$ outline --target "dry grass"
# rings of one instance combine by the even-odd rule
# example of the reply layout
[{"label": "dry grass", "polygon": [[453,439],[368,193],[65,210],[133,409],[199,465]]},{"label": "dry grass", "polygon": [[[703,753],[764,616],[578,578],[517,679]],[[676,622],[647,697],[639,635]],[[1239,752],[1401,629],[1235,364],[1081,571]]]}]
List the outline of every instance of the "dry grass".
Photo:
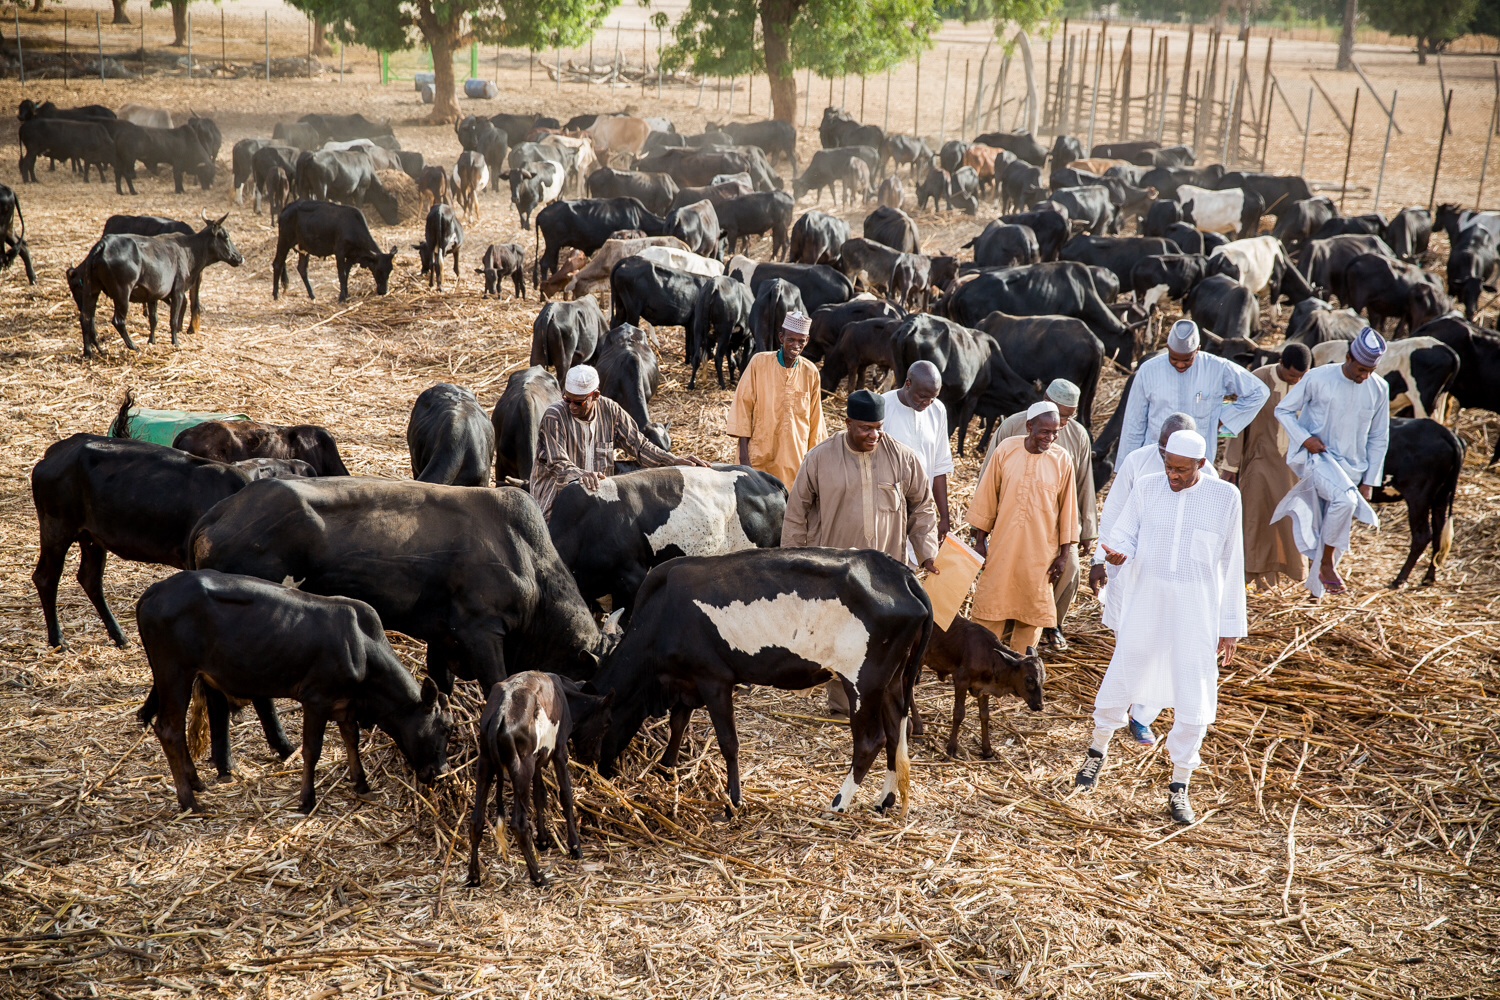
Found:
[{"label": "dry grass", "polygon": [[[229,223],[247,263],[208,273],[204,334],[128,357],[108,334],[109,360],[85,365],[61,269],[80,258],[119,199],[57,173],[22,191],[42,284],[30,290],[11,271],[0,288],[4,444],[0,485],[0,991],[20,996],[315,995],[906,995],[1424,997],[1493,995],[1500,882],[1494,830],[1500,798],[1495,640],[1500,617],[1500,483],[1481,465],[1497,423],[1466,416],[1459,429],[1473,444],[1459,499],[1455,556],[1433,589],[1382,590],[1406,549],[1403,517],[1390,507],[1382,534],[1360,534],[1348,596],[1312,605],[1291,591],[1251,598],[1253,632],[1222,684],[1221,708],[1194,791],[1202,823],[1183,832],[1165,822],[1165,755],[1120,746],[1098,793],[1072,797],[1070,779],[1087,739],[1090,702],[1112,647],[1087,599],[1073,616],[1074,651],[1049,663],[1047,711],[1001,706],[997,759],[978,761],[972,721],[958,762],[940,757],[950,696],[931,680],[918,689],[931,734],[915,746],[914,809],[904,822],[870,813],[870,793],[845,817],[824,811],[848,762],[849,738],[808,695],[754,690],[739,699],[746,809],[723,823],[723,765],[701,715],[675,782],[652,772],[664,727],[651,727],[613,783],[581,776],[586,860],[546,859],[555,884],[536,891],[503,834],[485,844],[486,888],[462,889],[472,737],[461,727],[451,781],[420,791],[384,736],[370,741],[371,799],[355,801],[336,744],[325,753],[316,812],[294,816],[299,760],[276,764],[250,718],[235,726],[239,774],[201,796],[207,815],[180,818],[157,741],[133,722],[149,676],[139,648],[113,649],[79,589],[64,581],[61,618],[70,649],[48,650],[29,580],[37,540],[25,475],[47,445],[70,432],[103,430],[126,386],[148,406],[244,411],[271,422],[317,421],[331,428],[356,474],[408,475],[403,433],[410,401],[434,381],[461,382],[491,403],[526,356],[535,303],[483,301],[471,272],[455,294],[428,293],[407,252],[384,300],[357,271],[349,304],[336,305],[331,262],[313,265],[319,300],[267,296],[274,235],[265,219],[237,207]],[[228,140],[269,131],[271,105],[353,109],[348,89],[193,85],[194,106],[218,116]],[[662,407],[682,450],[725,460],[725,391],[685,392],[680,348],[668,337]],[[105,583],[129,633],[133,598],[164,571],[112,560]],[[149,178],[130,210],[191,217],[224,194],[176,196]],[[487,195],[486,223],[470,229],[467,268],[486,242],[517,238],[513,214]],[[929,243],[951,249],[979,229],[977,221],[921,218]],[[450,131],[400,127],[403,140],[448,163],[457,151]],[[568,113],[600,102],[581,92],[545,105]],[[977,468],[964,460],[954,502],[965,505]],[[357,105],[368,114],[402,110],[379,93]],[[376,230],[381,244],[412,242],[410,228]],[[417,670],[421,649],[398,637],[398,651]],[[1109,412],[1121,380],[1109,375],[1100,410]],[[165,85],[159,103],[185,104],[180,85]],[[478,707],[469,685],[460,708],[471,719]]]}]

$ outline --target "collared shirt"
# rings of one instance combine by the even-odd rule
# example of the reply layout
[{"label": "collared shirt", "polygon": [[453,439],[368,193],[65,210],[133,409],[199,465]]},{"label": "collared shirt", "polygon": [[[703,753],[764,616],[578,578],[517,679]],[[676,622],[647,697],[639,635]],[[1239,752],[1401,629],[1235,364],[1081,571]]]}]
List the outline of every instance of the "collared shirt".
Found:
[{"label": "collared shirt", "polygon": [[537,451],[529,491],[542,509],[544,517],[549,517],[557,494],[563,487],[580,479],[584,472],[614,473],[616,448],[634,454],[644,468],[676,464],[676,458],[644,437],[634,419],[612,400],[602,396],[596,399],[594,417],[588,421],[575,418],[564,401],[553,404],[543,413],[538,434]]},{"label": "collared shirt", "polygon": [[901,402],[898,389],[882,394],[886,404],[883,432],[910,448],[922,463],[923,469],[930,479],[952,474],[955,468],[950,438],[948,434],[945,408],[936,401],[923,410],[918,411]]},{"label": "collared shirt", "polygon": [[749,439],[750,464],[754,468],[774,475],[790,488],[808,452],[824,438],[820,380],[817,366],[800,356],[791,368],[783,367],[778,360],[779,351],[757,353],[746,367],[737,386],[727,425],[728,434]]},{"label": "collared shirt", "polygon": [[[1146,476],[1165,473],[1165,464],[1159,444],[1142,447],[1128,454],[1121,462],[1107,493],[1099,523],[1099,537],[1105,537],[1124,511],[1136,483]],[[1218,479],[1218,474],[1211,462],[1205,462],[1201,471],[1203,476]],[[1092,560],[1094,564],[1105,564],[1105,553],[1102,548],[1096,548]]]},{"label": "collared shirt", "polygon": [[1384,463],[1389,441],[1389,388],[1383,377],[1372,374],[1362,383],[1355,383],[1343,374],[1342,365],[1332,364],[1311,369],[1275,408],[1276,416],[1288,435],[1288,463],[1299,475],[1308,455],[1302,445],[1315,435],[1356,485],[1378,486],[1382,484]]},{"label": "collared shirt", "polygon": [[[1268,390],[1262,382],[1241,366],[1200,350],[1188,370],[1179,374],[1165,352],[1142,362],[1135,375],[1127,401],[1117,453],[1123,456],[1148,443],[1157,441],[1162,423],[1174,412],[1188,413],[1195,418],[1198,431],[1208,440],[1212,459],[1219,427],[1223,426],[1233,437],[1246,427],[1268,399]],[[1228,396],[1236,397],[1234,402],[1225,402]]]},{"label": "collared shirt", "polygon": [[[1073,460],[1078,512],[1080,520],[1079,541],[1088,544],[1098,537],[1097,499],[1093,468],[1092,441],[1087,429],[1076,419],[1071,419],[1060,429],[1055,445],[1063,448]],[[986,459],[993,454],[1000,441],[1013,437],[1026,435],[1026,413],[1022,411],[1005,418],[992,436]]]}]

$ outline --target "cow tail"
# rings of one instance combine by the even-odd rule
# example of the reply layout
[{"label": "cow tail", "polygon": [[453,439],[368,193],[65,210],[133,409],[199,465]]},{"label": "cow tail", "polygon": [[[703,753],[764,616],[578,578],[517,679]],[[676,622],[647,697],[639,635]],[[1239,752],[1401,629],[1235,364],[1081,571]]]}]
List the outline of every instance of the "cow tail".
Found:
[{"label": "cow tail", "polygon": [[192,692],[187,719],[186,733],[188,753],[191,759],[198,759],[206,752],[210,741],[210,730],[203,679],[200,675],[195,677]]},{"label": "cow tail", "polygon": [[910,806],[910,784],[911,768],[908,747],[908,730],[914,704],[914,689],[919,677],[934,628],[931,602],[924,589],[911,576],[913,596],[920,600],[926,612],[917,639],[913,644],[902,677],[902,700],[897,751],[896,770],[898,796],[901,804],[901,815],[905,818]]},{"label": "cow tail", "polygon": [[1451,483],[1446,484],[1446,514],[1437,549],[1433,558],[1433,566],[1442,567],[1446,562],[1450,554],[1453,540],[1454,508],[1459,477],[1461,473],[1467,447],[1460,440],[1457,451],[1457,463]]},{"label": "cow tail", "polygon": [[137,712],[138,723],[143,727],[150,725],[158,714],[160,699],[156,685],[153,684],[143,705]]},{"label": "cow tail", "polygon": [[532,221],[534,232],[533,273],[533,284],[537,288],[540,298],[546,298],[541,289],[540,262],[540,230],[534,218]]},{"label": "cow tail", "polygon": [[113,438],[130,438],[130,411],[134,407],[133,390],[128,389],[121,403],[114,420],[110,425],[107,436]]},{"label": "cow tail", "polygon": [[16,212],[21,224],[21,228],[18,240],[24,243],[25,237],[25,226],[24,213],[19,199],[16,200]]}]

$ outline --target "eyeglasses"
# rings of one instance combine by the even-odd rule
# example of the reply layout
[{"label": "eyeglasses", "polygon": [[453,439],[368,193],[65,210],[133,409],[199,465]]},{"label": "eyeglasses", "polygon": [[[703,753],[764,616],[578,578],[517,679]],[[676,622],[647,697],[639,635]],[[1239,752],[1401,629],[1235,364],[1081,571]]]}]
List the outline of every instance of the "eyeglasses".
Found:
[{"label": "eyeglasses", "polygon": [[586,397],[579,399],[564,397],[564,401],[570,409],[577,409],[585,407],[589,402],[591,397]]}]

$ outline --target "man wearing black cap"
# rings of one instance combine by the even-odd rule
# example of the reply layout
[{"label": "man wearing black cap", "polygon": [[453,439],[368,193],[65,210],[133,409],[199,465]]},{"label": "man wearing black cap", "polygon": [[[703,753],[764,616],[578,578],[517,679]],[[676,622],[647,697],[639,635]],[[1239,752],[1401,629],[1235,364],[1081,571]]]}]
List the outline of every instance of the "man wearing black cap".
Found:
[{"label": "man wearing black cap", "polygon": [[[930,484],[917,453],[883,433],[885,402],[881,396],[862,389],[848,396],[846,428],[809,451],[790,491],[782,532],[782,547],[818,546],[879,550],[904,563],[908,541],[919,564],[932,573],[938,549],[937,515]],[[831,710],[847,712],[842,685],[829,687]]]}]

